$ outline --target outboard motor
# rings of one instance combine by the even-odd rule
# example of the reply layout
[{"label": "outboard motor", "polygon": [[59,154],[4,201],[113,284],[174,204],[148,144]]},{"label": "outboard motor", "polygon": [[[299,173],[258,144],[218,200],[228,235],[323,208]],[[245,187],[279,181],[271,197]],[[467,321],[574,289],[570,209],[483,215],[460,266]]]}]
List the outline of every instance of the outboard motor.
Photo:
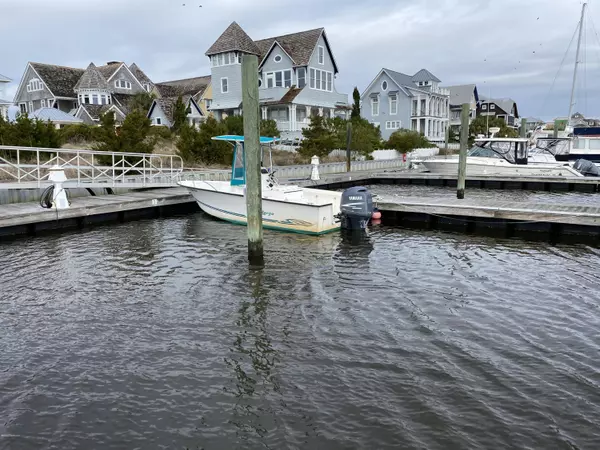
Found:
[{"label": "outboard motor", "polygon": [[342,193],[341,202],[340,213],[337,217],[341,223],[341,228],[353,230],[366,228],[373,214],[373,204],[372,195],[365,187],[353,187],[346,190]]},{"label": "outboard motor", "polygon": [[588,160],[584,159],[579,159],[574,163],[573,168],[586,177],[596,177],[600,176],[600,170],[595,164]]}]

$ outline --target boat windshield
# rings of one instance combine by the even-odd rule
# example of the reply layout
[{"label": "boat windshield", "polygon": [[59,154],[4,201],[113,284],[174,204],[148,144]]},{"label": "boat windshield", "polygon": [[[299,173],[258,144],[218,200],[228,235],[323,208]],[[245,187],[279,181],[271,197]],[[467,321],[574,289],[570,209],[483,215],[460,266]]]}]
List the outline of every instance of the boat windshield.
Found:
[{"label": "boat windshield", "polygon": [[537,138],[536,145],[532,152],[544,152],[549,153],[553,155],[560,155],[569,154],[570,150],[570,139],[545,138]]},{"label": "boat windshield", "polygon": [[475,157],[480,157],[504,159],[512,163],[515,163],[514,152],[514,147],[512,142],[506,141],[486,141],[476,143],[474,147],[469,151],[468,156]]}]

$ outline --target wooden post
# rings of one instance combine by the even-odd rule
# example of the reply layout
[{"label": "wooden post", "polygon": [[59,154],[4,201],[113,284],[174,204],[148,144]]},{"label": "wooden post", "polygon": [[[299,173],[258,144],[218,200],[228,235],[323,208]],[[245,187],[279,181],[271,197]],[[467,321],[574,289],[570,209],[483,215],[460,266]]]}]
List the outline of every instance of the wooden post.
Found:
[{"label": "wooden post", "polygon": [[457,199],[464,199],[465,192],[466,176],[467,151],[468,149],[469,125],[470,104],[462,104],[461,120],[460,145],[459,166],[457,186]]},{"label": "wooden post", "polygon": [[445,135],[445,146],[444,151],[445,149],[445,155],[448,155],[448,147],[449,141],[450,127],[449,122],[447,128],[446,126]]},{"label": "wooden post", "polygon": [[527,136],[527,121],[524,117],[521,121],[520,132],[520,137],[522,138],[526,138]]},{"label": "wooden post", "polygon": [[347,172],[351,172],[351,151],[352,129],[352,123],[348,120],[347,127],[347,140],[346,145],[347,143],[346,154],[346,170]]},{"label": "wooden post", "polygon": [[246,194],[248,246],[248,259],[252,266],[264,266],[262,216],[261,165],[259,123],[258,56],[246,54],[242,58],[242,79],[244,126],[244,142],[246,173]]},{"label": "wooden post", "polygon": [[554,123],[553,137],[556,138],[558,138],[558,128],[559,120],[555,120]]}]

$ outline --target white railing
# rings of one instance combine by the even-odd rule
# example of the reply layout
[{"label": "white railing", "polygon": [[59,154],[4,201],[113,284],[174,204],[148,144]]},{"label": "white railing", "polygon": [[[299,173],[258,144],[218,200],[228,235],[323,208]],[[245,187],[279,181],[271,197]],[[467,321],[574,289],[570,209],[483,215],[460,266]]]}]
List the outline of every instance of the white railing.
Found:
[{"label": "white railing", "polygon": [[184,170],[182,158],[176,155],[169,155],[117,152],[108,152],[80,149],[58,149],[11,146],[0,146],[0,181],[40,187],[48,183],[48,178],[51,168],[57,166],[65,170],[70,185],[85,187],[93,185],[112,186],[121,186],[133,184],[144,186],[151,186],[173,184],[173,180],[177,180]]}]

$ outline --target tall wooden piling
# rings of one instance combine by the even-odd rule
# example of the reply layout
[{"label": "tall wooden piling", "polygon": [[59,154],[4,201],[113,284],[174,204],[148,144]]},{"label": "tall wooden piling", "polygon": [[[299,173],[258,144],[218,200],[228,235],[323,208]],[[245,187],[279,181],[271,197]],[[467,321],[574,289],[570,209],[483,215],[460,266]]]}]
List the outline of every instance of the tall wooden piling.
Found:
[{"label": "tall wooden piling", "polygon": [[465,194],[466,174],[466,168],[469,132],[469,126],[470,104],[462,104],[461,120],[460,143],[459,168],[457,186],[457,199],[464,199]]},{"label": "tall wooden piling", "polygon": [[346,170],[347,172],[351,172],[351,151],[352,129],[352,125],[351,121],[348,121],[347,125],[346,156]]},{"label": "tall wooden piling", "polygon": [[526,138],[527,136],[527,121],[524,117],[521,121],[520,130],[520,137],[522,138]]},{"label": "tall wooden piling", "polygon": [[244,135],[246,174],[247,231],[248,235],[248,259],[252,266],[264,266],[262,216],[261,167],[261,157],[260,138],[258,72],[258,56],[246,54],[242,58],[242,87],[243,95]]}]

